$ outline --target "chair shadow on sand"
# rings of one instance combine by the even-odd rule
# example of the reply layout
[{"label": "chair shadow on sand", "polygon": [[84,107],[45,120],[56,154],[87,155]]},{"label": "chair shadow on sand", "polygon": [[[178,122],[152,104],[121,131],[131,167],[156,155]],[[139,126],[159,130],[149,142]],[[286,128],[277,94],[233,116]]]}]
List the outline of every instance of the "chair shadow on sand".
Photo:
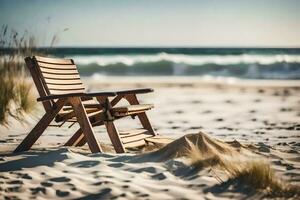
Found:
[{"label": "chair shadow on sand", "polygon": [[[40,166],[49,166],[49,167],[53,166],[55,162],[59,162],[62,161],[67,158],[67,155],[63,154],[68,150],[65,148],[61,148],[63,149],[58,149],[46,151],[45,150],[36,152],[37,151],[26,151],[28,152],[19,153],[20,156],[21,154],[23,158],[16,160],[8,161],[4,163],[0,163],[0,172],[5,172],[22,170],[20,169],[25,168],[32,168]],[[0,157],[6,156],[6,157],[19,155],[15,153],[13,154],[4,154],[0,155]]]}]

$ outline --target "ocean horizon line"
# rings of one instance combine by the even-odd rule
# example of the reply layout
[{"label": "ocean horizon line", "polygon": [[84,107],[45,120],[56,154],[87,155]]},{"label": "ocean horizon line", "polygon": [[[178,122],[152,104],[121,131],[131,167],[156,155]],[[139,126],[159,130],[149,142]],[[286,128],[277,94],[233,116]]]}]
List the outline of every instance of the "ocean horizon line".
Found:
[{"label": "ocean horizon line", "polygon": [[[35,48],[38,49],[224,49],[247,49],[251,50],[260,49],[264,49],[268,50],[273,49],[295,49],[300,50],[300,46],[249,46],[244,46],[246,47],[240,46],[121,46],[79,46],[76,45],[72,46],[39,46]],[[11,49],[21,49],[18,47],[0,47],[0,49],[4,50]]]}]

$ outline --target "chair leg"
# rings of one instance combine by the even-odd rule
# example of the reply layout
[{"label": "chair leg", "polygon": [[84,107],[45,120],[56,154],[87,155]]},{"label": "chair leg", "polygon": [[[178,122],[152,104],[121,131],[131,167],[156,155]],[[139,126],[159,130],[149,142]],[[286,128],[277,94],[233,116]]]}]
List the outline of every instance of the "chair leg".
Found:
[{"label": "chair leg", "polygon": [[121,141],[118,131],[116,127],[112,121],[107,121],[109,122],[105,122],[105,124],[108,134],[113,145],[115,149],[116,153],[125,153],[125,149]]},{"label": "chair leg", "polygon": [[[64,145],[65,146],[81,146],[83,145],[79,145],[79,144],[83,138],[86,141],[84,138],[84,136],[83,132],[81,128],[79,128],[75,133]],[[85,143],[84,141],[84,143],[83,146]]]},{"label": "chair leg", "polygon": [[93,132],[92,126],[88,118],[87,114],[80,98],[78,97],[71,97],[68,99],[73,108],[74,111],[78,122],[80,124],[80,128],[82,129],[85,139],[86,139],[90,149],[92,153],[102,152],[102,150],[98,142],[95,137],[94,130]]},{"label": "chair leg", "polygon": [[[154,130],[145,112],[143,113],[141,113],[137,115],[144,129],[148,130],[151,134],[155,136],[156,135],[157,135]],[[132,95],[128,95],[125,97],[130,104],[133,105],[138,105],[139,103],[139,102],[135,94],[130,94]]]},{"label": "chair leg", "polygon": [[[125,149],[122,143],[117,129],[113,121],[104,121],[104,123],[106,127],[108,134],[116,152],[119,153],[125,153]],[[101,104],[109,103],[108,104],[108,108],[109,110],[112,106],[107,97],[97,97],[98,102]]]},{"label": "chair leg", "polygon": [[[76,146],[76,147],[85,145],[86,141],[86,140],[81,129],[80,127],[80,129],[76,131],[73,135],[64,145],[65,146]],[[92,123],[92,127],[97,126],[105,125],[103,121],[98,122]]]},{"label": "chair leg", "polygon": [[47,111],[41,119],[26,137],[19,145],[14,151],[15,152],[20,152],[29,150],[32,146],[42,134],[54,118],[58,113],[63,106],[65,102],[65,100],[58,100],[56,104],[56,108],[52,110]]},{"label": "chair leg", "polygon": [[81,136],[81,138],[78,142],[76,146],[76,147],[80,147],[86,144],[87,141],[86,140],[84,136],[84,134],[82,138]]}]

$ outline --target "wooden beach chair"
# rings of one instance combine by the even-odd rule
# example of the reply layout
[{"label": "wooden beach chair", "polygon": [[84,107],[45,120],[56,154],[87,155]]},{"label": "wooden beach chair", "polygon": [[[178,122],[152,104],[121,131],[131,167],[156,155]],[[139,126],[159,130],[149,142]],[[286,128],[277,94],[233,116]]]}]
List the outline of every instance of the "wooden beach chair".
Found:
[{"label": "wooden beach chair", "polygon": [[[53,120],[57,123],[56,126],[61,127],[65,122],[79,123],[80,127],[70,139],[64,144],[67,146],[82,146],[87,142],[91,152],[102,152],[101,147],[97,141],[92,127],[104,125],[108,133],[113,146],[117,153],[121,153],[125,152],[125,148],[131,148],[145,145],[148,137],[150,142],[158,138],[151,125],[145,112],[153,108],[153,104],[140,104],[136,95],[146,93],[153,92],[153,90],[148,88],[108,92],[87,93],[81,80],[76,66],[72,59],[48,58],[46,57],[35,56],[25,58],[26,64],[30,72],[40,97],[36,100],[42,103],[45,110],[45,114],[21,143],[14,151],[19,152],[29,150]],[[114,123],[115,120],[129,116],[133,117],[137,116],[143,128],[129,131],[119,131]],[[129,106],[116,106],[123,98],[129,102]]]}]

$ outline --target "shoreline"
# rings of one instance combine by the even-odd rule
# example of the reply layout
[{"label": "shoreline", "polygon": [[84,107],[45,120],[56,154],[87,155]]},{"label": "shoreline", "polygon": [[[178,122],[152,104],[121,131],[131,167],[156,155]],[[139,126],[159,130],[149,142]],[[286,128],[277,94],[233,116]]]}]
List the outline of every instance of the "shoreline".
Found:
[{"label": "shoreline", "polygon": [[230,77],[204,77],[182,76],[176,76],[172,77],[168,76],[125,76],[105,76],[99,75],[101,76],[82,77],[83,82],[92,83],[100,83],[113,85],[120,86],[120,84],[131,85],[141,84],[146,85],[152,85],[160,87],[163,86],[167,87],[170,86],[180,86],[184,85],[189,86],[207,86],[211,85],[213,86],[223,84],[221,85],[240,87],[291,87],[300,88],[300,80],[292,80],[270,79],[242,79]]}]

